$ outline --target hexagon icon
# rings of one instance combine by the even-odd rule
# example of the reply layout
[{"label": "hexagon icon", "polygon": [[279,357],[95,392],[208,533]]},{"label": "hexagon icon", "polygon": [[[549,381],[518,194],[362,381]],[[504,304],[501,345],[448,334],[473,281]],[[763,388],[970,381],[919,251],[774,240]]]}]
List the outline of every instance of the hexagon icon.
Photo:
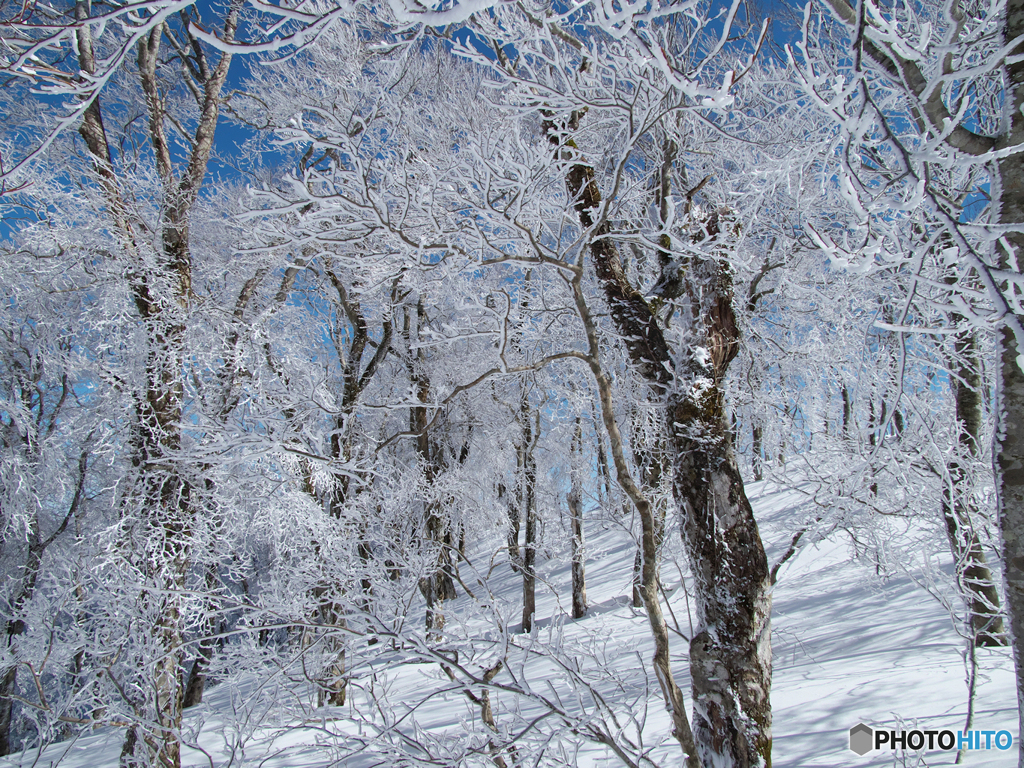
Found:
[{"label": "hexagon icon", "polygon": [[849,730],[849,749],[862,756],[873,749],[873,729],[864,723],[860,723]]}]

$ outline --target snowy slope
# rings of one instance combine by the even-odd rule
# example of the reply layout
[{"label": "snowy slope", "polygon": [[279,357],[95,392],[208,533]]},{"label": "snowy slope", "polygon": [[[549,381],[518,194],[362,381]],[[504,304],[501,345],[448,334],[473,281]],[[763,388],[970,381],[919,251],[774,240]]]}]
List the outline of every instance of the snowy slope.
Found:
[{"label": "snowy slope", "polygon": [[[887,728],[962,730],[968,709],[964,647],[945,608],[908,575],[894,574],[882,581],[871,563],[852,559],[849,542],[840,535],[805,548],[782,567],[774,597],[774,766],[778,767],[952,765],[955,752],[908,755],[875,751],[861,758],[847,749],[848,728],[860,722]],[[452,690],[437,664],[418,663],[360,679],[341,710],[315,710],[315,695],[285,675],[247,677],[209,689],[203,707],[189,713],[185,738],[199,748],[186,750],[185,765],[225,767],[308,768],[399,764],[397,758],[375,746],[372,718],[358,717],[386,697],[395,707],[393,726],[444,749],[444,734],[458,733],[479,719],[479,709],[459,690]],[[636,734],[651,748],[648,757],[659,766],[679,765],[679,750],[667,737],[670,726],[656,687],[643,668],[652,651],[645,617],[631,608],[629,599],[633,552],[623,521],[588,519],[588,617],[576,623],[567,617],[569,572],[563,556],[542,564],[538,600],[537,641],[578,653],[583,667],[599,659],[618,679],[616,706],[635,717]],[[978,651],[980,671],[974,723],[975,729],[1017,731],[1012,662],[1006,649]],[[98,730],[68,742],[0,761],[0,766],[65,766],[69,768],[116,767],[123,733],[113,728]],[[749,487],[772,562],[788,545],[804,497],[759,483]],[[564,733],[547,758],[550,764],[591,766],[622,765],[616,757],[600,745]],[[523,651],[511,653],[509,665],[526,676],[532,691],[566,691],[572,686],[552,660]],[[518,621],[518,578],[501,565],[490,582],[497,611],[514,630]],[[665,565],[663,580],[679,630],[688,635],[687,605],[674,565]],[[1016,750],[967,753],[964,764],[995,767],[1016,765]],[[685,641],[674,634],[672,658],[678,682],[689,694]],[[448,623],[452,633],[481,631],[476,613],[454,609]],[[494,692],[495,711],[501,725],[503,693]],[[421,622],[422,604],[412,604],[409,621]]]}]

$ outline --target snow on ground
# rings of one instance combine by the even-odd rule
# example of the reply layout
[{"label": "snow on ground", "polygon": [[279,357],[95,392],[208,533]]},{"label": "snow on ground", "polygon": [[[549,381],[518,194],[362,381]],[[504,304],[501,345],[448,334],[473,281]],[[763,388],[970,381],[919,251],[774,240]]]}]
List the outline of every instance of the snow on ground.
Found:
[{"label": "snow on ground", "polygon": [[[956,753],[933,751],[920,755],[873,751],[861,758],[848,749],[848,728],[861,722],[877,727],[960,731],[968,711],[964,646],[945,608],[906,574],[881,580],[870,563],[852,559],[849,541],[837,536],[803,549],[780,569],[773,610],[774,684],[774,765],[778,768],[854,767],[952,764]],[[379,753],[351,755],[352,741],[368,734],[352,723],[315,714],[310,693],[281,677],[211,688],[201,709],[189,712],[186,739],[200,748],[185,751],[183,764],[214,767],[311,768],[389,764]],[[588,617],[576,623],[566,617],[569,610],[568,570],[563,557],[542,564],[538,598],[537,638],[550,640],[562,633],[563,648],[576,643],[621,672],[626,683],[621,696],[637,697],[633,714],[647,716],[641,732],[651,745],[666,738],[670,723],[657,694],[640,668],[651,655],[646,617],[631,608],[629,599],[633,549],[620,522],[588,519]],[[373,683],[388,688],[392,702],[416,702],[405,715],[426,732],[454,729],[479,717],[479,709],[457,691],[423,700],[419,694],[445,682],[436,664],[415,664]],[[1018,736],[1012,661],[1008,649],[978,651],[980,671],[973,728],[980,730],[1007,730]],[[64,743],[0,760],[0,767],[55,766],[94,768],[117,765],[123,733],[109,727]],[[748,487],[773,563],[790,542],[797,510],[806,502],[799,492],[756,483]],[[492,583],[496,603],[513,628],[517,625],[519,580],[506,566],[498,566],[503,575]],[[583,766],[622,765],[602,746],[580,742],[562,761]],[[686,601],[673,566],[666,566],[662,576],[679,629],[689,635]],[[1016,744],[1014,750],[967,752],[964,766],[1016,766]],[[685,642],[673,635],[673,667],[689,699]],[[679,765],[679,749],[668,741],[649,754],[661,766]],[[531,683],[536,689],[542,678],[556,680],[559,670],[532,662]],[[369,705],[369,688],[353,689],[346,710]],[[459,627],[459,608],[451,611],[450,625]],[[494,694],[498,711],[502,694]]]}]

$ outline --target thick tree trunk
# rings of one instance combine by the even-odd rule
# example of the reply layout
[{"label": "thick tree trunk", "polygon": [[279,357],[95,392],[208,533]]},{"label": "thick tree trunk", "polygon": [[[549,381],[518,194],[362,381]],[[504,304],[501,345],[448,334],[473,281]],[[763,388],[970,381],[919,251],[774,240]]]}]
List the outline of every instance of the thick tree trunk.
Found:
[{"label": "thick tree trunk", "polygon": [[[165,597],[151,631],[157,651],[144,711],[137,712],[146,722],[128,730],[121,759],[122,765],[157,764],[164,768],[180,766],[180,735],[183,699],[182,673],[183,650],[181,603],[191,546],[192,490],[178,463],[183,407],[184,344],[192,294],[189,219],[206,173],[218,120],[222,89],[230,66],[231,54],[222,55],[216,65],[203,71],[199,114],[186,163],[176,174],[166,130],[168,116],[157,73],[165,24],[138,39],[136,62],[147,109],[150,147],[162,185],[160,235],[161,251],[153,261],[137,249],[135,226],[114,168],[98,98],[90,104],[79,131],[89,151],[116,230],[124,246],[129,290],[147,337],[145,390],[137,393],[131,444],[138,483],[128,524],[140,526],[149,551],[142,553],[143,565]],[[76,2],[78,67],[89,76],[97,71],[89,20],[89,3]],[[235,2],[225,15],[221,36],[230,43],[236,30],[240,3]]]},{"label": "thick tree trunk", "polygon": [[[664,296],[688,292],[695,317],[683,370],[677,371],[658,317],[625,275],[609,222],[593,220],[602,204],[593,169],[565,150],[561,156],[570,162],[565,182],[583,227],[589,230],[588,250],[610,308],[610,315],[625,343],[634,370],[646,380],[655,396],[666,400],[674,452],[674,489],[682,506],[684,540],[695,576],[700,630],[691,642],[695,726],[693,734],[702,763],[717,768],[771,766],[771,659],[770,628],[771,599],[767,559],[729,440],[723,388],[725,371],[737,353],[739,336],[732,305],[731,279],[717,254],[670,269],[669,243],[662,242],[663,277],[658,286]],[[655,669],[667,670],[667,634],[663,644],[655,625],[664,623],[657,595],[657,539],[655,515],[649,507],[640,515],[643,526],[643,593],[656,641]],[[721,223],[715,213],[695,240],[713,243],[719,238]],[[544,125],[550,140],[561,141],[555,123]],[[666,166],[676,154],[666,142]],[[573,114],[567,127],[573,129],[580,116]],[[627,471],[619,470],[619,483],[627,482]],[[561,145],[576,151],[571,141]],[[663,190],[668,173],[662,171]]]},{"label": "thick tree trunk", "polygon": [[[739,334],[732,308],[732,287],[728,267],[712,256],[689,267],[694,283],[701,285],[701,318],[693,332],[695,345],[710,352],[710,359],[691,357],[687,378],[670,398],[676,452],[675,491],[683,507],[682,530],[696,582],[697,612],[701,627],[691,642],[690,666],[694,693],[694,733],[704,761],[709,766],[771,766],[771,660],[770,623],[771,601],[768,564],[728,434],[723,385],[727,367],[738,351]],[[693,290],[690,301],[699,300]]]},{"label": "thick tree trunk", "polygon": [[[1020,713],[1020,733],[1024,735],[1024,376],[1019,367],[1018,358],[1020,354],[1017,341],[1009,329],[1003,329],[1001,336],[1001,382],[999,404],[1001,416],[999,453],[997,457],[999,506],[999,521],[1003,545],[1003,556],[1007,603],[1017,677],[1018,704]],[[1019,765],[1024,768],[1024,744],[1019,743]]]},{"label": "thick tree trunk", "polygon": [[[999,337],[999,380],[997,410],[999,422],[996,464],[999,525],[1001,529],[1007,605],[1016,671],[1019,718],[1018,759],[1020,768],[1024,768],[1024,697],[1024,372],[1020,369],[1024,361],[1024,339],[1016,335],[1009,325],[1002,327]],[[1017,230],[1006,235],[1013,253],[1003,255],[1005,269],[1021,264],[1024,253],[1024,162],[1024,155],[1014,151],[998,161],[999,183],[999,224],[1013,224]],[[1010,116],[1009,132],[999,142],[1002,147],[1024,147],[1024,59],[1019,45],[1012,52],[1017,60],[1006,66],[1008,88],[1006,113]],[[1024,0],[1008,0],[1004,41],[1007,45],[1024,35]],[[1014,316],[1018,328],[1023,317]],[[1008,290],[1015,290],[1011,282]]]},{"label": "thick tree trunk", "polygon": [[186,710],[202,703],[206,682],[206,671],[213,654],[213,644],[204,639],[199,644],[197,657],[193,661],[187,680],[183,702],[183,706]]},{"label": "thick tree trunk", "polygon": [[[327,648],[332,656],[332,660],[323,678],[320,682],[320,689],[318,693],[318,706],[342,706],[346,703],[347,688],[346,665],[346,651],[344,640],[333,634],[328,639]],[[328,628],[344,629],[346,625],[342,606],[333,603],[324,610],[324,623]]]},{"label": "thick tree trunk", "polygon": [[0,756],[10,755],[13,745],[12,738],[13,702],[11,695],[16,691],[17,666],[12,666],[4,675],[0,683]]},{"label": "thick tree trunk", "polygon": [[160,649],[166,649],[165,655],[156,662],[153,678],[158,737],[154,763],[161,766],[176,767],[180,765],[181,753],[180,733],[183,713],[183,689],[181,677],[183,662],[183,640],[181,630],[181,611],[177,599],[172,597],[162,612],[156,631]]}]

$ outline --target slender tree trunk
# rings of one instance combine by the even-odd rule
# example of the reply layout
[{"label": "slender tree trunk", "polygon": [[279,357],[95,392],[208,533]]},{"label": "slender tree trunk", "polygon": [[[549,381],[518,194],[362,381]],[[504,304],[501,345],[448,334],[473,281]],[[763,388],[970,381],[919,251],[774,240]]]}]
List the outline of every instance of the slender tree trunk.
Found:
[{"label": "slender tree trunk", "polygon": [[522,631],[529,633],[532,629],[534,616],[536,609],[536,567],[537,516],[535,492],[536,480],[536,461],[534,455],[534,447],[539,436],[539,412],[537,412],[536,426],[530,424],[529,413],[526,417],[524,437],[526,448],[524,459],[523,492],[523,504],[522,513],[525,520],[525,537],[522,563],[523,589]]},{"label": "slender tree trunk", "polygon": [[[448,527],[437,502],[431,498],[426,502],[424,526],[427,539],[437,547],[435,561],[429,573],[419,580],[419,587],[427,603],[426,625],[428,636],[438,640],[445,623],[443,602],[456,598],[456,594],[452,572],[452,555]],[[433,453],[430,439],[427,409],[424,404],[412,408],[410,414],[410,431],[416,435],[415,442],[417,453],[424,468],[424,481],[428,487],[432,486],[438,470],[437,458]],[[429,403],[430,381],[426,371],[425,352],[421,349],[414,351],[412,345],[411,315],[406,311],[403,333],[407,341],[409,374],[416,392],[418,401],[423,404]],[[421,299],[416,305],[416,338],[426,318]]]},{"label": "slender tree trunk", "polygon": [[579,418],[577,417],[571,454],[573,458],[571,470],[571,487],[566,499],[570,515],[571,541],[572,610],[573,619],[583,618],[587,611],[585,568],[585,544],[582,502],[582,482],[580,475],[579,459],[582,453],[582,426]]},{"label": "slender tree trunk", "polygon": [[575,619],[583,618],[586,614],[587,610],[586,579],[585,574],[585,544],[581,498],[570,494],[568,501],[571,519],[572,547],[572,614]]},{"label": "slender tree trunk", "polygon": [[842,404],[842,435],[845,437],[849,436],[851,421],[852,423],[852,404],[849,390],[846,384],[844,383],[841,390]]},{"label": "slender tree trunk", "polygon": [[636,510],[641,522],[641,570],[640,595],[646,610],[655,648],[652,664],[661,689],[666,708],[672,717],[673,728],[672,733],[683,751],[686,768],[701,768],[702,764],[686,712],[683,695],[672,674],[668,630],[659,602],[657,582],[658,568],[658,527],[654,507],[630,476],[624,453],[623,442],[615,416],[611,382],[601,366],[599,341],[596,327],[580,285],[582,272],[578,272],[571,282],[575,304],[587,335],[589,353],[586,358],[598,389],[601,418],[607,434],[617,482]]},{"label": "slender tree trunk", "polygon": [[[875,407],[873,399],[869,399],[868,428],[868,439],[872,457],[871,464],[869,468],[872,478],[876,476],[874,465],[874,450],[877,444],[878,435],[877,430],[878,425],[875,416]],[[871,496],[877,496],[878,488],[877,482],[873,480],[869,486],[869,492]]]},{"label": "slender tree trunk", "polygon": [[595,413],[593,417],[599,478],[599,499],[603,508],[611,499],[611,476],[609,470],[607,458],[605,451],[604,441],[601,432],[601,426],[599,416]]},{"label": "slender tree trunk", "polygon": [[752,427],[752,458],[753,470],[755,481],[759,481],[763,480],[763,472],[762,439],[763,431],[761,425],[755,424]]},{"label": "slender tree trunk", "polygon": [[643,573],[642,574],[643,558],[642,542],[638,542],[637,549],[634,557],[632,581],[632,586],[631,603],[633,608],[638,609],[643,607],[644,603],[643,594],[641,589]]},{"label": "slender tree trunk", "polygon": [[[943,491],[942,512],[957,572],[958,585],[968,607],[970,632],[977,647],[992,647],[1007,644],[999,596],[972,519],[977,516],[977,508],[972,504],[969,474],[959,458],[948,463],[949,480]],[[976,344],[973,332],[965,331],[956,337],[957,375],[951,382],[954,396],[960,448],[964,461],[978,458],[982,420],[981,378],[978,366]]]},{"label": "slender tree trunk", "polygon": [[[520,573],[522,558],[519,546],[521,523],[519,517],[519,505],[516,499],[516,494],[510,492],[504,484],[498,484],[498,498],[505,501],[507,513],[508,527],[506,534],[507,546],[510,565],[514,573]],[[521,452],[517,450],[517,478],[521,470]]]}]

